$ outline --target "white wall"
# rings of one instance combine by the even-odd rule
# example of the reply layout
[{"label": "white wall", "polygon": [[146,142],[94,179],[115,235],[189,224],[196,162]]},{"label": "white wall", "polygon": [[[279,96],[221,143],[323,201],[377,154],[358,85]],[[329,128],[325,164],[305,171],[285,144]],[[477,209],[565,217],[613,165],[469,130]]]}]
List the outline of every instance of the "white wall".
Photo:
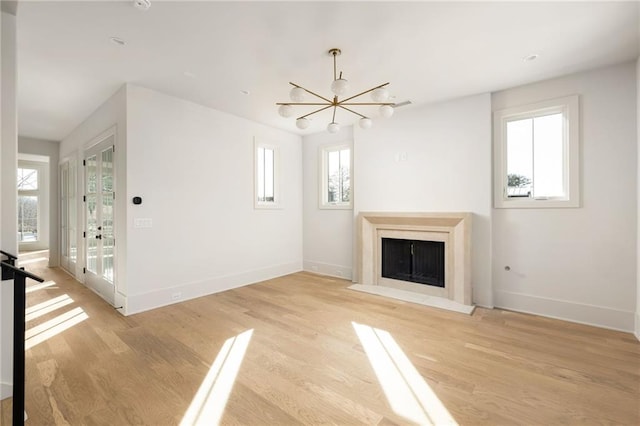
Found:
[{"label": "white wall", "polygon": [[492,306],[491,275],[491,116],[490,95],[483,94],[422,107],[398,109],[391,120],[376,120],[373,128],[367,131],[355,128],[354,168],[355,174],[355,215],[361,211],[435,212],[473,212],[472,249],[472,272],[473,302],[483,306]]},{"label": "white wall", "polygon": [[[636,166],[638,170],[636,182],[637,186],[637,214],[636,218],[637,222],[637,228],[636,247],[637,251],[636,266],[636,283],[637,281],[636,296],[635,325],[635,335],[640,341],[640,58],[637,59],[636,66],[636,122],[637,126],[636,139],[637,157]],[[640,8],[639,10],[639,18],[640,16]]]},{"label": "white wall", "polygon": [[304,136],[302,140],[303,152],[304,191],[304,208],[303,212],[304,232],[304,270],[317,273],[350,279],[352,278],[353,216],[353,210],[335,209],[319,209],[319,181],[320,151],[322,147],[340,144],[347,144],[353,148],[353,126],[345,126],[336,134],[321,132]]},{"label": "white wall", "polygon": [[19,154],[23,154],[36,155],[48,157],[49,161],[47,165],[48,171],[47,181],[48,191],[48,215],[41,218],[41,220],[45,220],[48,228],[47,237],[47,244],[49,251],[49,267],[55,267],[59,265],[59,239],[58,180],[58,172],[59,142],[39,139],[30,138],[18,136],[18,150]]},{"label": "white wall", "polygon": [[126,241],[126,124],[126,87],[124,86],[101,105],[60,143],[60,160],[75,158],[78,165],[77,181],[78,195],[77,217],[78,241],[77,239],[78,257],[74,274],[79,281],[84,282],[84,277],[82,271],[85,265],[82,232],[85,227],[83,221],[84,216],[82,198],[84,191],[84,172],[82,164],[84,150],[88,148],[90,143],[97,137],[116,125],[115,156],[116,169],[115,178],[116,206],[115,219],[117,255],[115,261],[115,269],[116,293],[115,300],[116,306],[123,306],[126,293],[126,244],[118,244]]},{"label": "white wall", "polygon": [[[126,279],[128,283],[127,314],[173,303],[172,295],[179,294],[178,300],[196,297],[302,270],[302,150],[300,137],[144,88],[129,86],[127,93],[127,249],[128,267]],[[254,172],[254,141],[255,137],[280,147],[282,170],[282,209],[254,209],[253,196]],[[152,229],[133,227],[135,218],[152,219]],[[136,206],[130,202],[135,195],[143,198],[142,204]]]},{"label": "white wall", "polygon": [[[493,277],[496,306],[628,331],[634,330],[633,315],[636,296],[636,228],[637,214],[636,191],[637,169],[635,64],[630,63],[514,88],[492,94],[493,111],[573,94],[581,96],[581,141],[582,207],[563,209],[495,209],[493,213]],[[503,268],[508,265],[512,269],[508,272]]]},{"label": "white wall", "polygon": [[[17,77],[16,46],[16,18],[14,14],[5,13],[3,4],[0,23],[0,157],[0,246],[3,250],[17,255],[17,216],[16,203],[17,133],[16,82]],[[13,286],[7,283],[0,283],[0,304],[1,308],[0,319],[1,346],[0,355],[0,400],[12,395],[12,364]]]}]

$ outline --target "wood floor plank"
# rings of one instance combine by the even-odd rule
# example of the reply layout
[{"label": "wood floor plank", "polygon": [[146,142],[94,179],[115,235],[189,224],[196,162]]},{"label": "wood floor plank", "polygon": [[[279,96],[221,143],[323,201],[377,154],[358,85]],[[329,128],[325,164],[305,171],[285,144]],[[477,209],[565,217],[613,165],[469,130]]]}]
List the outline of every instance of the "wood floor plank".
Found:
[{"label": "wood floor plank", "polygon": [[[352,291],[347,281],[303,272],[125,317],[63,271],[35,262],[26,268],[56,283],[29,293],[26,306],[33,307],[63,295],[74,302],[29,321],[28,329],[53,321],[62,313],[80,307],[88,318],[30,348],[26,355],[27,382],[26,387],[27,425],[179,425],[206,377],[225,377],[233,361],[238,367],[222,417],[222,423],[247,425],[330,424],[410,425],[408,416],[394,406],[379,377],[409,373],[389,363],[381,373],[370,362],[371,342],[360,341],[354,322],[380,338],[372,343],[391,353],[380,336],[388,332],[420,377],[448,410],[456,422],[463,425],[640,424],[640,343],[630,334],[508,311],[479,308],[470,316]],[[232,348],[247,330],[253,330],[242,358]],[[2,424],[9,424],[10,401],[2,402]],[[403,384],[416,379],[405,376]]]}]

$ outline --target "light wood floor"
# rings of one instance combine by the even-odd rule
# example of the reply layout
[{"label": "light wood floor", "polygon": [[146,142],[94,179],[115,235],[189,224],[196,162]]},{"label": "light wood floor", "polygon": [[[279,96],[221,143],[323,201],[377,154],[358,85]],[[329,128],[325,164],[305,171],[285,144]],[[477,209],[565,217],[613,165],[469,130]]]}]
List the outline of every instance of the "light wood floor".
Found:
[{"label": "light wood floor", "polygon": [[[36,262],[26,267],[57,284],[27,294],[30,308],[65,294],[74,301],[27,323],[28,330],[79,307],[89,317],[27,351],[26,425],[172,425],[180,423],[218,354],[233,337],[254,330],[247,347],[221,419],[223,424],[409,424],[411,419],[393,402],[408,384],[414,395],[401,403],[424,402],[416,407],[427,416],[438,403],[425,397],[433,391],[455,421],[462,425],[563,424],[640,424],[640,343],[629,334],[500,310],[477,309],[473,317],[347,290],[347,281],[300,273],[127,317],[122,316],[87,289],[62,272]],[[386,376],[403,367],[388,345],[389,334],[420,375],[396,381],[388,397],[376,371],[393,359]],[[372,344],[383,352],[369,359],[372,341],[360,340],[356,327],[378,338]],[[234,348],[228,353],[225,369],[230,364]],[[212,395],[220,389],[209,386]],[[225,401],[218,393],[212,399]]]}]

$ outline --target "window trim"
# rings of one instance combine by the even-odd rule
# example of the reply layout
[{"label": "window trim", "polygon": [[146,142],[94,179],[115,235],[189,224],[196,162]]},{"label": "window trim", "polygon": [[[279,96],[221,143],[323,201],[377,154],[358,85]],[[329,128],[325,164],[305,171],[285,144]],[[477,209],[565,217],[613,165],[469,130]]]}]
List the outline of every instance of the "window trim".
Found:
[{"label": "window trim", "polygon": [[[353,148],[351,143],[345,142],[344,143],[323,145],[319,147],[319,171],[318,175],[319,183],[319,209],[338,210],[353,210],[353,204]],[[330,203],[328,200],[328,156],[329,152],[345,150],[343,149],[349,149],[350,185],[350,198],[348,203],[341,202],[339,203]]]},{"label": "window trim", "polygon": [[[580,130],[580,121],[579,98],[578,94],[565,97],[494,111],[493,127],[494,137],[494,208],[580,208]],[[529,118],[533,118],[559,112],[563,114],[564,124],[564,185],[566,189],[566,197],[560,198],[530,198],[514,197],[508,198],[506,194],[507,182],[507,152],[506,129],[508,121]]]},{"label": "window trim", "polygon": [[[37,180],[37,189],[29,189],[25,190],[17,189],[17,197],[24,196],[35,196],[37,199],[37,207],[36,212],[37,218],[37,239],[33,241],[24,241],[18,240],[19,247],[27,249],[32,249],[36,246],[43,244],[42,238],[43,226],[42,219],[43,207],[42,203],[46,202],[44,194],[45,175],[44,177],[46,163],[44,162],[19,159],[17,169],[29,169],[36,170],[38,175]],[[17,217],[19,217],[19,211],[17,211]]]},{"label": "window trim", "polygon": [[[264,142],[256,138],[254,141],[254,189],[253,193],[254,205],[254,209],[282,209],[281,176],[280,147],[272,143]],[[260,177],[258,171],[258,150],[261,148],[265,148],[273,150],[274,155],[273,159],[274,179],[274,201],[258,201],[258,195],[259,181]]]}]

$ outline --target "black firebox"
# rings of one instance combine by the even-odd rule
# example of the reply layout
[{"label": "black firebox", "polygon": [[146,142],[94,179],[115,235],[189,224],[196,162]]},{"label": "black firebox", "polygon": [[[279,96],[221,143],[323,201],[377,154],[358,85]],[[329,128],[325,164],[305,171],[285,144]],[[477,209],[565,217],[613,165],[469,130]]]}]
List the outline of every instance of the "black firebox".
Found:
[{"label": "black firebox", "polygon": [[430,241],[382,238],[382,277],[445,288],[445,243],[438,241]]}]

